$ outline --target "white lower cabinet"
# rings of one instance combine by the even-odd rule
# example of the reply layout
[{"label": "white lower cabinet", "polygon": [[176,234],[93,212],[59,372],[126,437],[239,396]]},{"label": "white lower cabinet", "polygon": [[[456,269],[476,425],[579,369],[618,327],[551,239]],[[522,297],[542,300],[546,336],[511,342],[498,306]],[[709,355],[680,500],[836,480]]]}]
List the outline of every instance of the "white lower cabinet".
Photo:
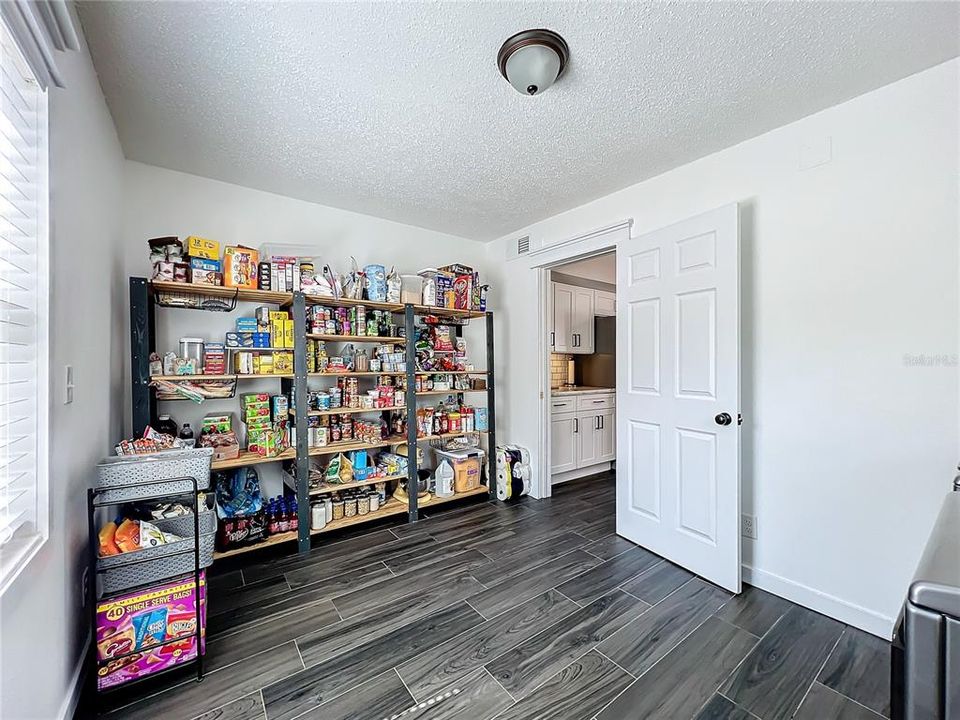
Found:
[{"label": "white lower cabinet", "polygon": [[[573,403],[563,403],[564,407],[555,409],[551,415],[551,473],[557,474],[616,460],[615,409],[613,405],[613,396],[592,395],[579,398],[577,412],[571,412],[567,406]],[[594,404],[599,407],[591,409]]]},{"label": "white lower cabinet", "polygon": [[574,414],[552,414],[551,419],[551,472],[558,473],[577,469],[577,460],[578,454],[575,440],[578,420]]}]

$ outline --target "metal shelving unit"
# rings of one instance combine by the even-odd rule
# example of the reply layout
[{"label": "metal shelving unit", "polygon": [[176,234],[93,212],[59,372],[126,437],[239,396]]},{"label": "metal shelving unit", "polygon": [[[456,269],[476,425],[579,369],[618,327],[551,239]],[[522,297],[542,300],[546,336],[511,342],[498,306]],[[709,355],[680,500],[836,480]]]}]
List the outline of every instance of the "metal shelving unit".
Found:
[{"label": "metal shelving unit", "polygon": [[[417,398],[442,394],[462,397],[463,393],[486,393],[488,425],[486,440],[487,493],[490,499],[496,498],[496,441],[493,313],[353,300],[311,297],[299,292],[285,293],[172,283],[157,283],[132,276],[129,280],[131,336],[131,375],[133,434],[139,436],[147,425],[156,424],[158,400],[150,384],[149,355],[156,347],[156,308],[230,312],[241,302],[275,305],[291,311],[294,324],[294,373],[288,374],[222,376],[239,379],[279,378],[281,382],[281,392],[297,399],[292,416],[296,437],[296,446],[271,459],[242,451],[237,459],[213,462],[212,470],[226,470],[258,464],[294,460],[294,481],[298,504],[299,532],[273,536],[264,542],[216,555],[227,557],[296,540],[300,553],[310,550],[312,536],[328,533],[343,527],[405,514],[408,522],[418,521],[420,510],[417,499],[419,487],[417,455],[417,444],[439,436],[417,437]],[[312,533],[309,526],[309,486],[310,458],[358,449],[370,449],[401,444],[405,439],[408,449],[407,487],[409,499],[405,512],[396,500],[389,500],[380,511],[341,522]],[[308,418],[311,413],[307,408],[308,378],[375,377],[382,375],[405,376],[407,428],[406,438],[393,437],[376,444],[342,443],[308,448]],[[486,371],[429,372],[416,369],[416,318],[429,315],[445,320],[481,319],[485,322],[486,345]],[[306,345],[307,338],[328,342],[373,342],[405,344],[406,372],[307,372]],[[386,337],[316,335],[307,332],[307,305],[342,307],[361,305],[369,309],[403,314],[404,337]],[[416,393],[416,378],[435,374],[486,376],[486,388],[482,390],[453,390],[434,393]],[[445,498],[433,498],[427,507],[483,495],[479,489]],[[458,337],[462,336],[462,325],[452,324]]]}]

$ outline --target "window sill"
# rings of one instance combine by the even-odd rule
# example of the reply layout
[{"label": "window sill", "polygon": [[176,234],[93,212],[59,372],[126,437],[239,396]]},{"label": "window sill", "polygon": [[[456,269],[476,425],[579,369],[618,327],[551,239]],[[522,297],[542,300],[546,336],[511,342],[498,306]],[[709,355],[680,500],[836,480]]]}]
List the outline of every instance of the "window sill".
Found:
[{"label": "window sill", "polygon": [[17,540],[12,540],[0,549],[0,598],[27,567],[46,542],[46,538],[37,533],[28,537]]}]

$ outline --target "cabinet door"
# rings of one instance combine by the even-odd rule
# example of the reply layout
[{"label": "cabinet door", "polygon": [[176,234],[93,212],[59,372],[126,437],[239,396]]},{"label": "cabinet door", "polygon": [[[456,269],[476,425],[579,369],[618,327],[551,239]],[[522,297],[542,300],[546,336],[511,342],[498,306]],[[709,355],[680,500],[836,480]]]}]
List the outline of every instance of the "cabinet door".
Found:
[{"label": "cabinet door", "polygon": [[552,283],[553,287],[553,352],[564,353],[573,352],[573,334],[574,292],[575,288],[559,283]]},{"label": "cabinet door", "polygon": [[595,306],[594,311],[596,316],[615,316],[616,312],[616,297],[614,293],[598,290],[595,293]]},{"label": "cabinet door", "polygon": [[599,411],[600,423],[600,428],[598,431],[599,449],[598,451],[599,455],[598,460],[602,462],[608,462],[616,460],[616,430],[615,425],[616,413],[614,408]]},{"label": "cabinet door", "polygon": [[574,287],[572,330],[574,341],[570,352],[578,354],[591,354],[594,350],[594,303],[595,291],[591,289]]},{"label": "cabinet door", "polygon": [[576,415],[551,415],[551,473],[559,473],[577,469],[577,428],[579,424]]},{"label": "cabinet door", "polygon": [[599,412],[592,412],[578,415],[577,441],[579,452],[577,468],[581,468],[601,462],[599,458],[600,447],[599,436]]}]

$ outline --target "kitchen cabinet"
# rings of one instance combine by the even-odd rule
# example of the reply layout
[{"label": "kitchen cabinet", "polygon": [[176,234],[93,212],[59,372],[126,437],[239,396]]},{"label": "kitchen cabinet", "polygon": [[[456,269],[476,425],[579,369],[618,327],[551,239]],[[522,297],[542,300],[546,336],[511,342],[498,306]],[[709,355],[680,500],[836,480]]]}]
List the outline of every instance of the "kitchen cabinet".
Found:
[{"label": "kitchen cabinet", "polygon": [[554,397],[551,407],[551,474],[558,474],[616,460],[615,398],[612,393],[589,394],[579,395],[565,392],[562,397]]},{"label": "kitchen cabinet", "polygon": [[559,283],[552,283],[553,295],[553,324],[551,334],[551,343],[553,352],[568,353],[574,352],[573,322],[574,310],[574,287]]},{"label": "kitchen cabinet", "polygon": [[595,315],[604,317],[615,316],[616,312],[616,297],[615,293],[606,291],[596,290],[594,303],[595,309]]},{"label": "kitchen cabinet", "polygon": [[599,448],[598,461],[603,462],[611,462],[616,460],[616,437],[615,420],[616,416],[615,409],[608,409],[601,412],[599,416],[600,422],[600,428],[598,432]]},{"label": "kitchen cabinet", "polygon": [[551,472],[559,473],[577,469],[577,449],[575,439],[577,435],[577,429],[578,420],[575,414],[551,415]]},{"label": "kitchen cabinet", "polygon": [[589,354],[594,352],[594,290],[560,283],[551,283],[553,296],[553,313],[551,337],[552,352],[572,354]]}]

